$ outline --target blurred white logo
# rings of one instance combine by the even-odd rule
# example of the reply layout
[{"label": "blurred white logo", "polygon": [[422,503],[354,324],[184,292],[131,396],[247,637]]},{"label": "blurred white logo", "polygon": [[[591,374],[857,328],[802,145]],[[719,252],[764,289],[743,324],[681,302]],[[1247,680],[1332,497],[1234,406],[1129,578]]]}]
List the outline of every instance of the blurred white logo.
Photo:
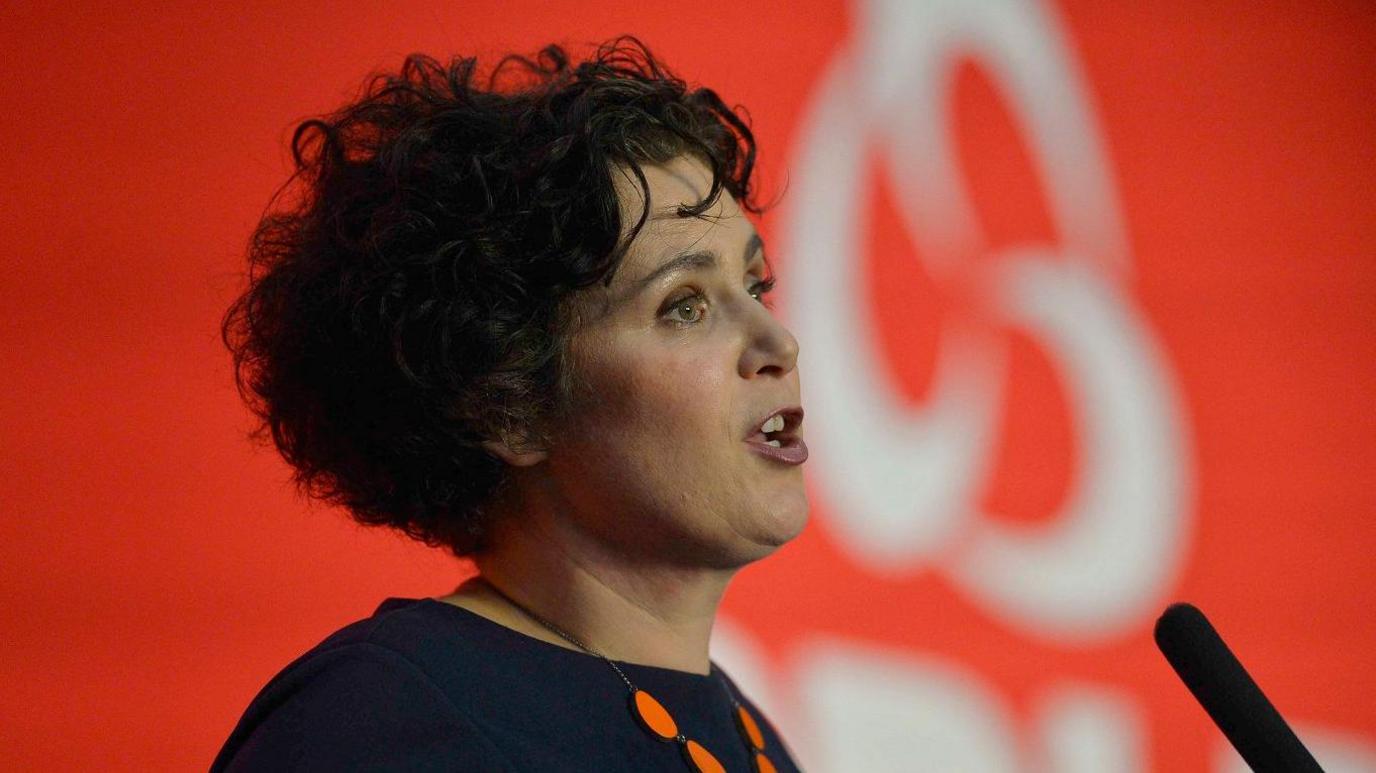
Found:
[{"label": "blurred white logo", "polygon": [[[935,570],[953,581],[975,603],[1026,634],[1066,645],[1089,645],[1145,629],[1165,602],[1186,548],[1192,462],[1169,367],[1129,289],[1133,267],[1109,169],[1067,41],[1048,10],[1021,0],[872,0],[858,8],[855,38],[826,71],[802,130],[782,235],[789,262],[783,309],[804,347],[800,362],[813,458],[810,466],[830,505],[827,527],[849,554],[875,574],[902,577]],[[728,621],[713,646],[796,744],[797,758],[815,770],[1134,771],[1150,768],[1145,708],[1124,688],[1063,679],[1042,688],[1018,711],[986,674],[951,658],[817,633],[797,643],[782,673],[772,674],[762,648]],[[861,204],[875,188],[874,170],[890,179],[903,229],[936,283],[973,276],[995,311],[993,323],[947,325],[938,344],[929,399],[919,410],[907,406],[884,366],[865,291],[863,251],[873,224]],[[1077,450],[1070,491],[1048,526],[1018,528],[979,509],[979,490],[991,475],[1008,381],[1010,330],[1039,345],[1064,388]],[[1061,243],[1024,245],[989,254],[955,150],[951,100],[957,65],[969,59],[988,75],[1025,139]],[[1301,729],[1327,770],[1370,770],[1371,747],[1348,736],[1324,736],[1308,725]],[[1213,768],[1233,771],[1236,760],[1219,752]],[[979,254],[979,271],[961,262]]]},{"label": "blurred white logo", "polygon": [[[1128,289],[1132,266],[1112,180],[1081,82],[1060,29],[1039,6],[1013,0],[910,2],[877,0],[859,9],[856,39],[830,66],[804,127],[783,235],[791,272],[784,301],[804,350],[801,365],[815,473],[833,506],[830,525],[847,550],[877,573],[900,576],[938,566],[977,602],[1026,633],[1060,641],[1090,643],[1151,621],[1184,553],[1190,461],[1169,367]],[[937,282],[970,268],[956,263],[985,244],[954,149],[950,95],[955,67],[963,58],[975,61],[995,83],[1024,135],[1063,243],[1057,246],[1031,245],[995,256],[978,280],[999,315],[999,326],[953,328],[939,344],[930,401],[919,411],[903,405],[879,358],[859,268],[869,220],[859,205],[873,187],[866,159],[878,157],[896,192],[904,227]],[[1065,502],[1048,527],[1016,529],[975,510],[978,489],[990,474],[1006,380],[1008,329],[1018,329],[1043,348],[1066,390],[1080,460]]]}]

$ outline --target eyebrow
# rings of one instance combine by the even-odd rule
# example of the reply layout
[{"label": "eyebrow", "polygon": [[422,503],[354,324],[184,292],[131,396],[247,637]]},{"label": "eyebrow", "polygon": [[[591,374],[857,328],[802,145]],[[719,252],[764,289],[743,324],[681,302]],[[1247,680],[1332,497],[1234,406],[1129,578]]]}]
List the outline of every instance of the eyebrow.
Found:
[{"label": "eyebrow", "polygon": [[[716,268],[718,259],[717,254],[709,250],[701,250],[680,254],[662,264],[637,282],[637,289],[642,289],[664,275],[679,271],[693,269]],[[747,263],[755,252],[763,249],[763,241],[757,232],[748,241],[743,252],[743,262]]]}]

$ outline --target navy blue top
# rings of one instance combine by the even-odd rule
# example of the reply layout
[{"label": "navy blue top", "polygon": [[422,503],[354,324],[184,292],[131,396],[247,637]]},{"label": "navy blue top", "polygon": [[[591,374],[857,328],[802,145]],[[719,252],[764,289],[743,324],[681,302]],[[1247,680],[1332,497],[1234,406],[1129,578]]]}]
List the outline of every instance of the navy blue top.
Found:
[{"label": "navy blue top", "polygon": [[[601,771],[688,771],[678,743],[659,741],[637,724],[629,710],[629,688],[603,659],[528,636],[460,607],[433,599],[387,598],[370,617],[345,626],[285,667],[254,698],[211,766],[212,771],[268,770]],[[615,661],[633,683],[658,699],[675,718],[683,735],[702,744],[731,772],[752,770],[717,664],[709,675]],[[757,719],[766,740],[765,753],[780,773],[798,770],[767,718],[731,683],[732,690]]]}]

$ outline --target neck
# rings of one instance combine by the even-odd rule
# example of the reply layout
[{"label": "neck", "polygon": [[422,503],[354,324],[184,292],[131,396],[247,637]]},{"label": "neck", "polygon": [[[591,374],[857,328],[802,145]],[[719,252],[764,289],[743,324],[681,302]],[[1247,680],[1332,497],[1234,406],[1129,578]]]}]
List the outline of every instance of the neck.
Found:
[{"label": "neck", "polygon": [[494,549],[475,559],[480,575],[461,586],[454,595],[443,600],[465,606],[507,626],[552,643],[579,649],[482,584],[484,580],[522,606],[609,659],[706,675],[710,672],[709,643],[713,623],[726,587],[735,570],[679,566],[630,559],[555,519],[528,512],[497,520],[504,525],[494,537]]}]

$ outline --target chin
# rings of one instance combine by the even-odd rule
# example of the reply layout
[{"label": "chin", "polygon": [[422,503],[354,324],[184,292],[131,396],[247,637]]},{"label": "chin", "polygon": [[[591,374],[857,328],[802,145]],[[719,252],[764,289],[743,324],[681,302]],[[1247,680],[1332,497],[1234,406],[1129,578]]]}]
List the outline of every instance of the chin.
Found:
[{"label": "chin", "polygon": [[759,525],[757,543],[775,549],[792,540],[801,534],[807,524],[809,513],[808,502],[805,495],[800,493],[795,500],[791,500],[785,503],[777,502],[770,508],[765,516],[757,521]]}]

